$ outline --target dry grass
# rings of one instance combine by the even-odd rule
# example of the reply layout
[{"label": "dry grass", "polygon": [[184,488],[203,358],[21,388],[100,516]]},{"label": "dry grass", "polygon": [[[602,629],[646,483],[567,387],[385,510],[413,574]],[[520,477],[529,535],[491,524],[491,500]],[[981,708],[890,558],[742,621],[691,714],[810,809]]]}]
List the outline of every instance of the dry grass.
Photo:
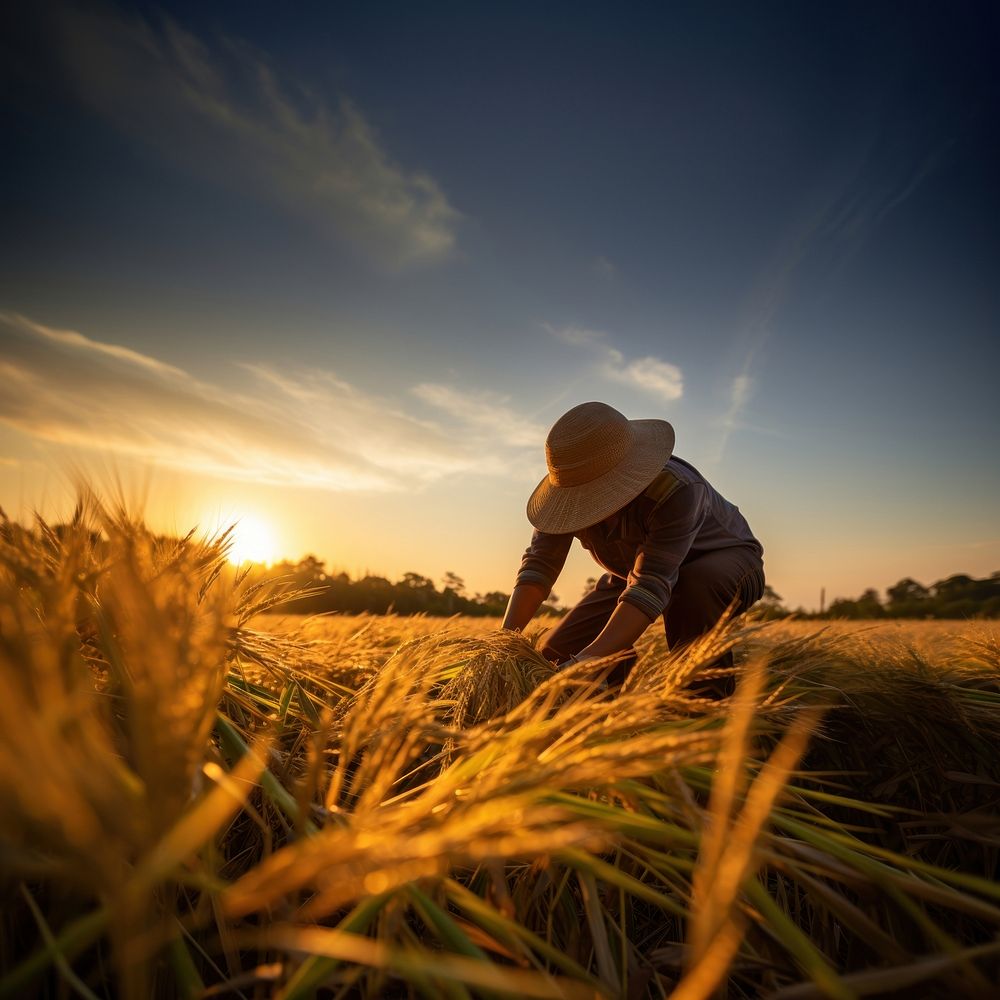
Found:
[{"label": "dry grass", "polygon": [[[642,637],[639,662],[620,693],[603,691],[587,664],[557,674],[537,652],[540,627],[523,637],[497,631],[495,621],[339,617],[304,622],[261,617],[272,597],[225,572],[226,539],[157,541],[129,516],[89,500],[67,532],[4,523],[0,534],[0,854],[3,862],[0,996],[193,997],[572,996],[701,998],[724,986],[730,996],[991,995],[1000,972],[1000,822],[1000,649],[995,631],[933,623],[862,632],[800,623],[731,622],[680,655],[668,654],[658,628]],[[728,644],[737,650],[739,688],[729,703],[696,700],[685,689]]]}]

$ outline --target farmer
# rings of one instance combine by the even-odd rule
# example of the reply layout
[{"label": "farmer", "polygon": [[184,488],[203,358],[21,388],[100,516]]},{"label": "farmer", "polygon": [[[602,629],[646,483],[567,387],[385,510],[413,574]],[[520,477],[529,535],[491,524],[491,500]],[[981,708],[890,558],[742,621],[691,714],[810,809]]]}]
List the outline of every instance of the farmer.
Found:
[{"label": "farmer", "polygon": [[[545,444],[548,472],[527,501],[527,517],[535,529],[520,566],[501,627],[518,632],[526,626],[550,592],[563,567],[575,536],[605,571],[592,589],[543,638],[539,651],[560,666],[630,650],[609,681],[620,681],[636,659],[633,645],[652,622],[662,615],[669,649],[676,649],[711,629],[734,600],[737,614],[761,598],[764,586],[762,547],[737,507],[722,497],[694,467],[672,454],[675,437],[671,423],[656,419],[630,420],[606,403],[586,402],[567,411],[550,429]],[[696,692],[716,697],[732,691],[732,677],[722,682],[694,684]],[[715,665],[731,666],[730,653]]]}]

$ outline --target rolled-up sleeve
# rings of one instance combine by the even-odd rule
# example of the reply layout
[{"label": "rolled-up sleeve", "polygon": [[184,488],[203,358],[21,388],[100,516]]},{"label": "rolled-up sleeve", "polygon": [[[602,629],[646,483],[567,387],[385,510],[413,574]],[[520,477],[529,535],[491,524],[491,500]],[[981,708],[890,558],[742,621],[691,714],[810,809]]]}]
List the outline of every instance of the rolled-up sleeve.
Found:
[{"label": "rolled-up sleeve", "polygon": [[515,581],[515,585],[526,583],[542,586],[548,596],[564,565],[574,536],[570,534],[558,534],[548,533],[535,529],[529,545],[523,555],[520,568]]},{"label": "rolled-up sleeve", "polygon": [[653,621],[662,613],[668,604],[679,573],[679,569],[702,525],[708,512],[708,493],[700,484],[693,483],[681,487],[653,511],[645,539],[638,549],[634,565],[627,578],[627,586],[622,592],[618,600],[633,604]]}]

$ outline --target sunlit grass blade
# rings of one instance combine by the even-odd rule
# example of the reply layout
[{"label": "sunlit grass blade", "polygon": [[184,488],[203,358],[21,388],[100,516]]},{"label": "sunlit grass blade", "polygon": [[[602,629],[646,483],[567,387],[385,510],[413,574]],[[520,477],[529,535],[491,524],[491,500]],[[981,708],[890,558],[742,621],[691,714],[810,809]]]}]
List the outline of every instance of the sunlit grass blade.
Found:
[{"label": "sunlit grass blade", "polygon": [[557,980],[534,972],[504,967],[466,957],[392,948],[381,942],[342,931],[312,926],[306,927],[275,924],[260,934],[260,941],[266,948],[324,956],[345,962],[383,969],[400,978],[424,977],[455,982],[471,987],[542,1000],[558,1000],[593,999],[592,988],[564,979]]},{"label": "sunlit grass blade", "polygon": [[[301,964],[277,996],[277,1000],[305,1000],[343,964],[342,956],[328,956],[321,954],[311,954]],[[357,904],[347,916],[342,920],[336,929],[342,932],[357,936],[363,934],[368,929],[390,897],[388,893],[372,896]]]}]

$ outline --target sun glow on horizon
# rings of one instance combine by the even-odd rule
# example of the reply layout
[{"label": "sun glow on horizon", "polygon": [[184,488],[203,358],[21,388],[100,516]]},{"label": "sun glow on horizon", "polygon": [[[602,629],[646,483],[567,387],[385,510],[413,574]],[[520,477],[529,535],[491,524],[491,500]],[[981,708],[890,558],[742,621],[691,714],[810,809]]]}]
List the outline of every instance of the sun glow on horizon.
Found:
[{"label": "sun glow on horizon", "polygon": [[266,564],[274,563],[279,557],[278,548],[273,529],[268,523],[254,516],[247,515],[234,520],[232,535],[232,543],[228,557],[230,562],[238,565],[248,562]]}]

